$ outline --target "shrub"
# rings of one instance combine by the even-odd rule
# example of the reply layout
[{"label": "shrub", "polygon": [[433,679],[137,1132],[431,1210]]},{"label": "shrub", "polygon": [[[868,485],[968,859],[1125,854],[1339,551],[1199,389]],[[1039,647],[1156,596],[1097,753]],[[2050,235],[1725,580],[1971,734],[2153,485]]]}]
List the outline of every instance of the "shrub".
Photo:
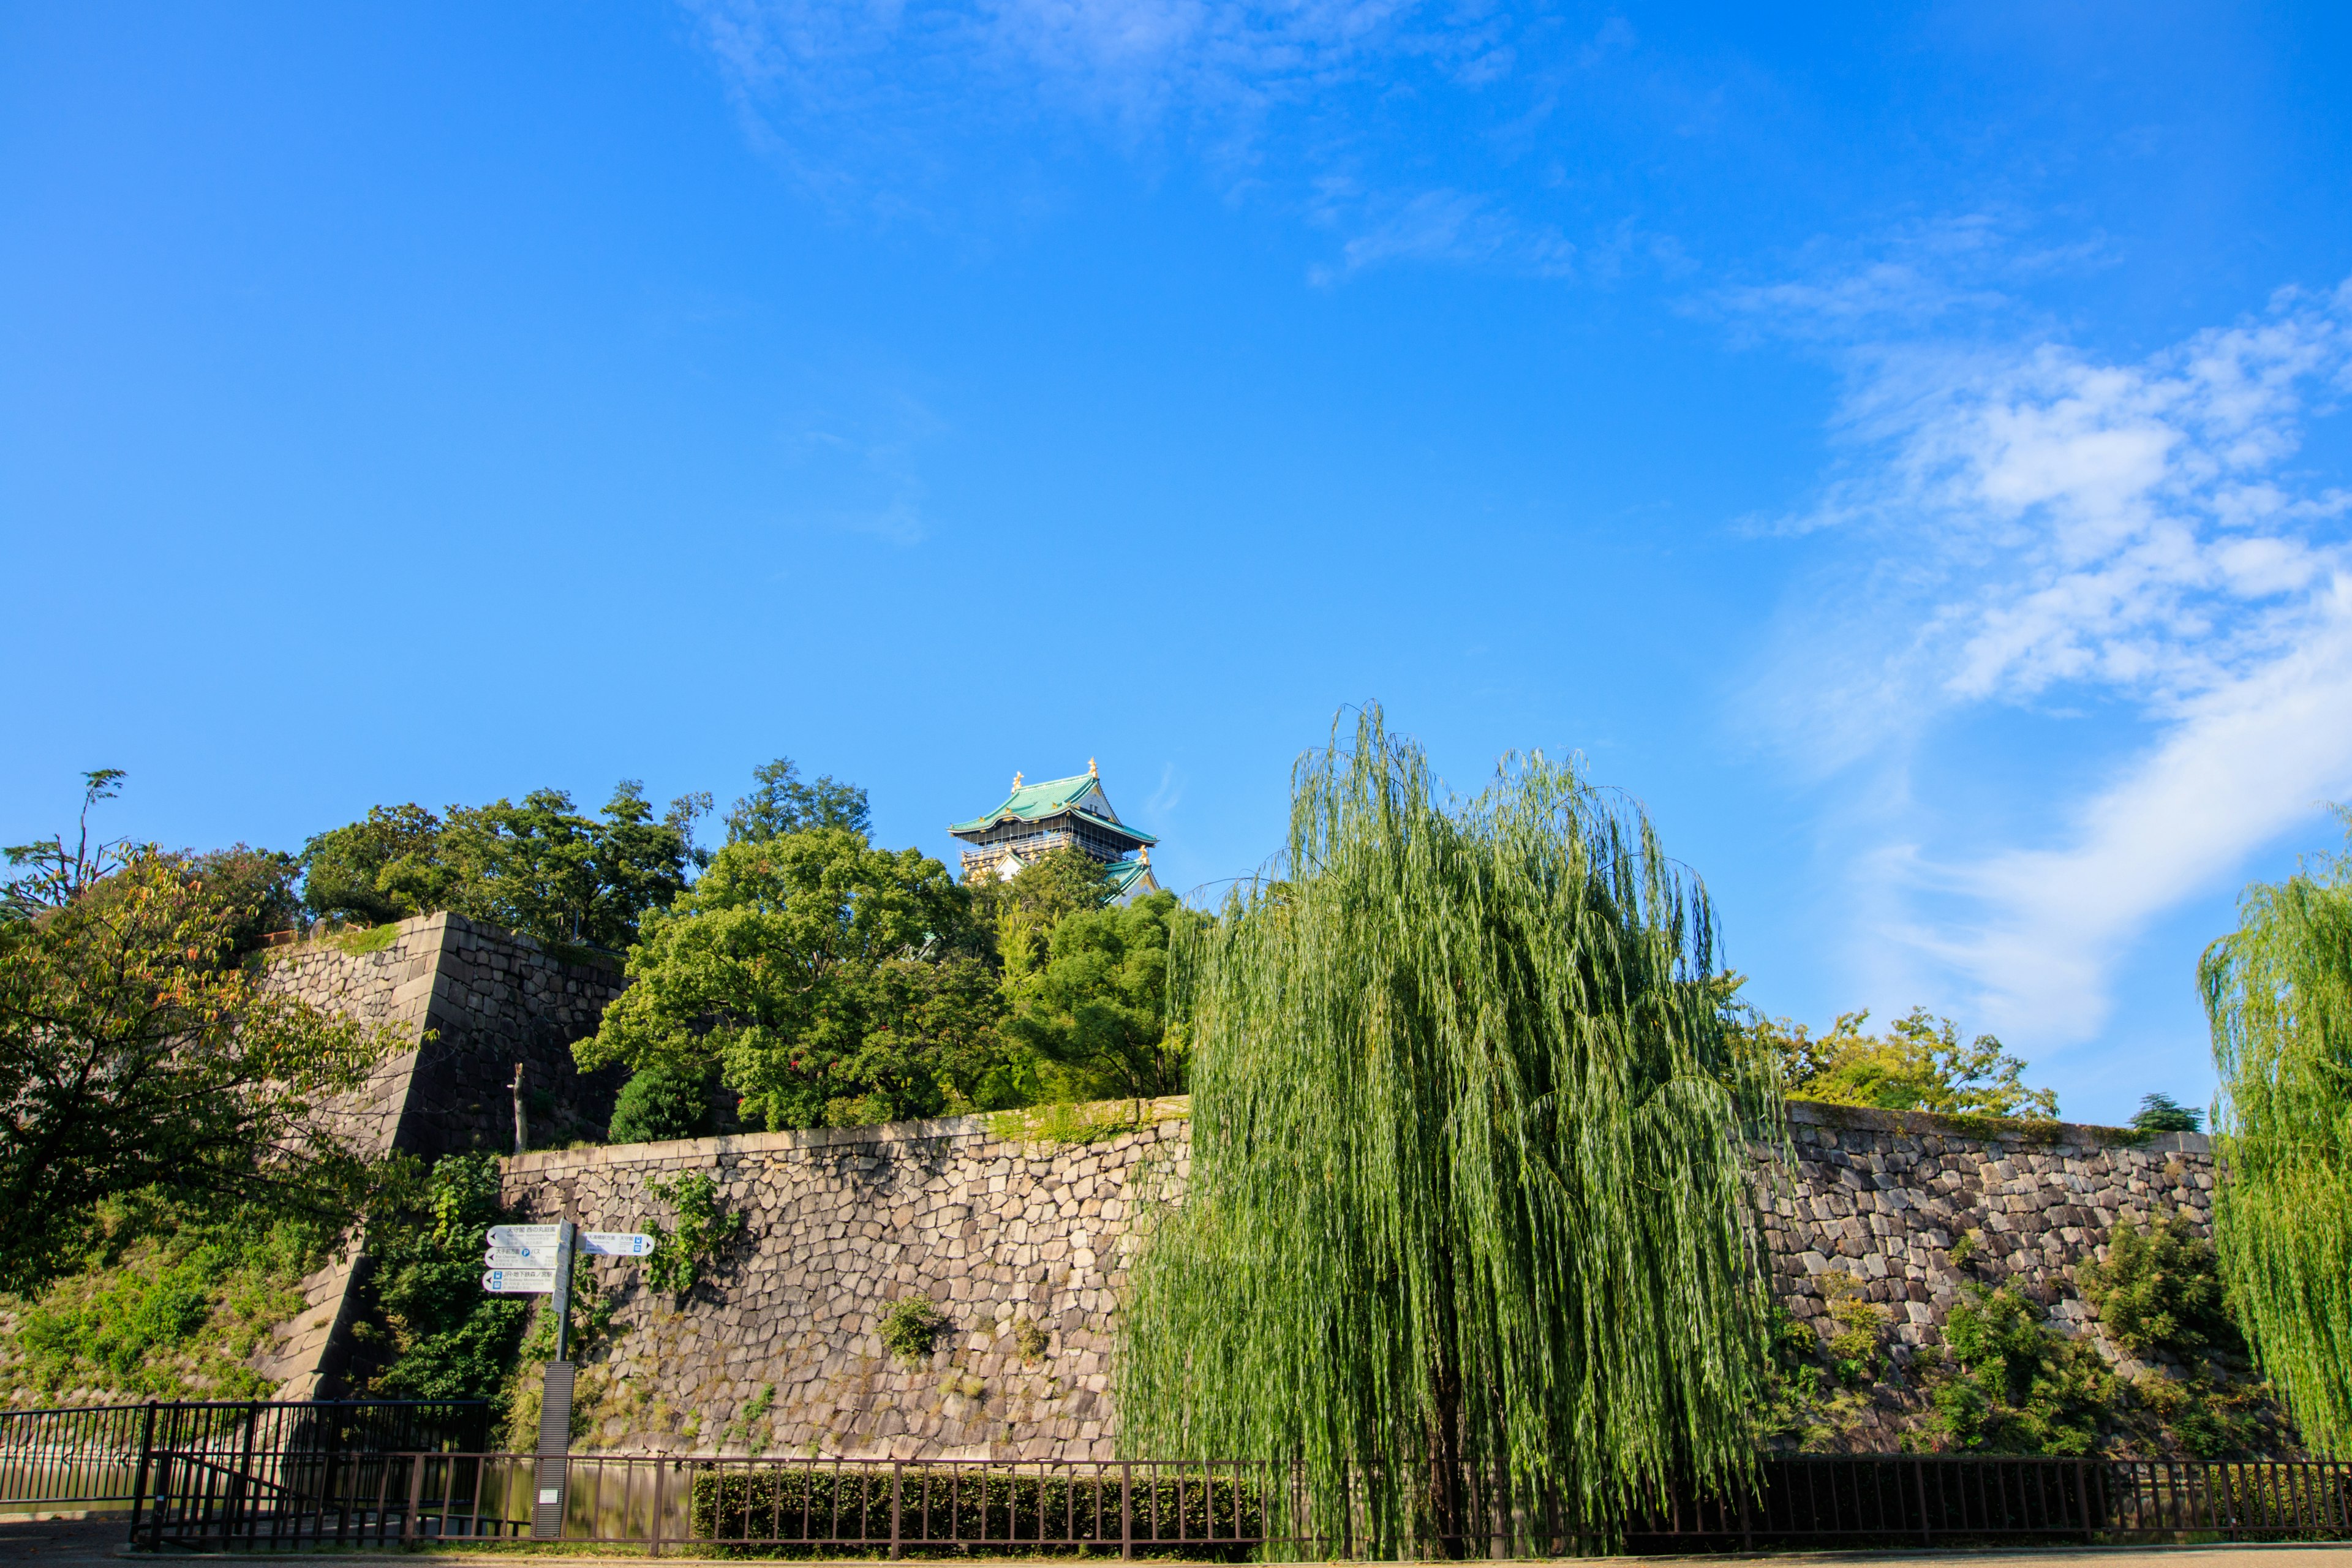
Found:
[{"label": "shrub", "polygon": [[608,1132],[608,1142],[619,1144],[694,1138],[709,1134],[711,1121],[707,1069],[656,1058],[633,1073],[619,1091]]},{"label": "shrub", "polygon": [[919,1294],[900,1299],[884,1316],[877,1331],[888,1352],[908,1364],[918,1364],[929,1355],[939,1333],[946,1325],[946,1319],[929,1297]]},{"label": "shrub", "polygon": [[[908,1465],[896,1473],[898,1537],[910,1545],[932,1544],[959,1554],[1018,1551],[1026,1556],[1058,1537],[1116,1547],[1121,1543],[1123,1495],[1134,1542],[1181,1542],[1187,1561],[1244,1559],[1267,1525],[1263,1491],[1238,1478],[1219,1474],[1146,1475],[1140,1466],[1124,1495],[1119,1475],[1036,1475],[959,1467]],[[893,1472],[813,1466],[764,1468],[750,1473],[698,1473],[690,1500],[692,1536],[695,1540],[827,1543],[844,1539],[887,1542],[892,1539]]]},{"label": "shrub", "polygon": [[1840,1380],[1849,1385],[1874,1380],[1880,1369],[1880,1336],[1888,1318],[1885,1309],[1868,1300],[1864,1282],[1843,1272],[1827,1275],[1822,1282],[1828,1314],[1839,1331],[1827,1338],[1827,1347]]},{"label": "shrub", "polygon": [[2085,1297],[2098,1309],[2102,1324],[2111,1340],[2136,1355],[2162,1352],[2180,1356],[2207,1349],[2234,1346],[2238,1338],[2225,1310],[2215,1250],[2177,1213],[2165,1221],[2144,1229],[2125,1224],[2111,1235],[2106,1263],[2086,1263],[2078,1270]]},{"label": "shrub", "polygon": [[390,1353],[369,1386],[374,1394],[401,1397],[500,1399],[531,1313],[528,1298],[488,1295],[480,1287],[488,1227],[507,1216],[499,1203],[495,1159],[485,1153],[444,1156],[423,1177],[394,1189],[369,1224],[368,1248],[377,1260],[373,1294],[380,1319],[362,1339],[382,1344]]},{"label": "shrub", "polygon": [[1959,1448],[2025,1454],[2080,1455],[2093,1451],[2097,1443],[2099,1416],[2116,1398],[2116,1381],[2090,1346],[2055,1336],[2044,1328],[2040,1310],[2010,1289],[1972,1288],[1948,1315],[1944,1335],[1950,1361],[1932,1375],[1933,1426]]},{"label": "shrub", "polygon": [[656,1242],[646,1264],[646,1279],[655,1289],[683,1298],[698,1282],[707,1265],[715,1260],[725,1245],[745,1228],[744,1215],[720,1207],[716,1181],[707,1174],[683,1173],[669,1179],[649,1178],[646,1185],[655,1197],[672,1205],[677,1224],[672,1231],[651,1226]]}]

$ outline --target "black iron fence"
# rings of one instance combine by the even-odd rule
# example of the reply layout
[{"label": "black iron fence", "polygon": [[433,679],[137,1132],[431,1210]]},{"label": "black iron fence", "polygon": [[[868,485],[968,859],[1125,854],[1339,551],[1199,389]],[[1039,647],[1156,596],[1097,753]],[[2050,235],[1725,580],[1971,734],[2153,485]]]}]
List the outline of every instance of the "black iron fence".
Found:
[{"label": "black iron fence", "polygon": [[[818,1551],[903,1553],[1069,1551],[1239,1560],[1272,1543],[1316,1551],[1321,1543],[1269,1529],[1268,1497],[1292,1480],[1288,1466],[1138,1461],[940,1462],[573,1455],[565,1461],[558,1539],[617,1544],[713,1546],[767,1552]],[[181,1478],[161,1485],[134,1532],[134,1545],[205,1550],[239,1550],[531,1537],[541,1458],[513,1454],[349,1454],[340,1464],[285,1463],[265,1455],[245,1468],[183,1463],[159,1451],[155,1462]]]},{"label": "black iron fence", "polygon": [[0,1410],[0,1507],[134,1505],[152,1492],[155,1456],[170,1453],[183,1468],[235,1472],[306,1454],[479,1448],[487,1443],[488,1405],[482,1402],[353,1401],[290,1403],[246,1401],[150,1403],[145,1405]]},{"label": "black iron fence", "polygon": [[128,1503],[136,1487],[139,1459],[151,1439],[153,1405],[133,1405],[0,1410],[0,1507]]},{"label": "black iron fence", "polygon": [[[1360,1535],[1303,1535],[1289,1521],[1306,1517],[1298,1476],[1287,1467],[1257,1463],[892,1461],[589,1454],[569,1456],[555,1503],[561,1541],[772,1554],[1118,1554],[1236,1560],[1270,1554],[1338,1558],[1360,1546]],[[1918,1546],[2176,1540],[2352,1539],[2352,1466],[2318,1462],[2206,1462],[1921,1456],[1773,1457],[1747,1497],[1683,1500],[1630,1522],[1622,1549],[1678,1552],[1851,1545]],[[142,1546],[218,1550],[529,1538],[545,1472],[533,1456],[474,1452],[257,1451],[239,1459],[161,1449],[133,1541]],[[1534,1517],[1517,1517],[1493,1539],[1457,1543],[1472,1555],[1558,1556],[1599,1548]]]},{"label": "black iron fence", "polygon": [[2178,1540],[2352,1539],[2352,1465],[2321,1461],[2209,1461],[1925,1456],[1774,1456],[1762,1466],[1758,1489],[1745,1497],[1684,1500],[1633,1522],[1626,1543],[1635,1551],[1694,1552],[1827,1545],[1947,1546],[1973,1542],[2045,1542]]}]

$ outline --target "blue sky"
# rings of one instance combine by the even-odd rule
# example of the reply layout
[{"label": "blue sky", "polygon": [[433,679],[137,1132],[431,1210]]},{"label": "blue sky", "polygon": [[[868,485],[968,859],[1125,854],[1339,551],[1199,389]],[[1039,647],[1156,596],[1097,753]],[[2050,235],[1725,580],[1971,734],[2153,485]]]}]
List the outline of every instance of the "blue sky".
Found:
[{"label": "blue sky", "polygon": [[692,5],[0,7],[0,485],[12,742],[0,756],[0,831],[20,839],[66,822],[83,768],[130,770],[106,826],[173,843],[288,846],[378,801],[470,802],[555,784],[595,804],[619,777],[730,798],[775,753],[868,785],[881,839],[949,853],[944,823],[1097,756],[1120,810],[1162,836],[1162,880],[1192,889],[1251,869],[1280,843],[1289,764],[1346,704],[1375,698],[1467,790],[1510,748],[1580,751],[1709,882],[1756,1001],[1806,1020],[1924,1003],[2021,1049],[2072,1117],[2120,1118],[2145,1091],[2210,1092],[2192,966],[2243,884],[2337,840],[2321,803],[2352,797],[2352,204],[2346,203],[2352,16],[2340,7],[1991,5],[1801,10],[1227,0],[720,0]]}]

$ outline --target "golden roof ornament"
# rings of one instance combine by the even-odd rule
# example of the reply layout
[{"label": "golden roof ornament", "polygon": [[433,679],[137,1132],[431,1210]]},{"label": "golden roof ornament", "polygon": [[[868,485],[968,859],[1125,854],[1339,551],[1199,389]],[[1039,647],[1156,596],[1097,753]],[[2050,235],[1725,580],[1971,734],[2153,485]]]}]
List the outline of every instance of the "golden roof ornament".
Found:
[{"label": "golden roof ornament", "polygon": [[1012,783],[1012,789],[1016,791],[1023,787],[1023,779],[1020,772],[1016,771]]},{"label": "golden roof ornament", "polygon": [[1091,778],[1098,778],[1096,759],[1089,757],[1088,776]]}]

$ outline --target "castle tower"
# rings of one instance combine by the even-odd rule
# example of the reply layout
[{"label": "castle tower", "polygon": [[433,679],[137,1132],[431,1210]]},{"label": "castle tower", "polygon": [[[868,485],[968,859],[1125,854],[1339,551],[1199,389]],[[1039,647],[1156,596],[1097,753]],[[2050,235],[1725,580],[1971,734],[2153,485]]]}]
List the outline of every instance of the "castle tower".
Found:
[{"label": "castle tower", "polygon": [[1108,868],[1118,903],[1160,889],[1150,868],[1150,852],[1157,838],[1122,824],[1104,793],[1092,758],[1087,773],[1026,785],[1016,772],[1008,795],[992,809],[971,820],[950,825],[950,833],[971,847],[961,856],[965,882],[1010,879],[1050,849],[1073,846]]}]

